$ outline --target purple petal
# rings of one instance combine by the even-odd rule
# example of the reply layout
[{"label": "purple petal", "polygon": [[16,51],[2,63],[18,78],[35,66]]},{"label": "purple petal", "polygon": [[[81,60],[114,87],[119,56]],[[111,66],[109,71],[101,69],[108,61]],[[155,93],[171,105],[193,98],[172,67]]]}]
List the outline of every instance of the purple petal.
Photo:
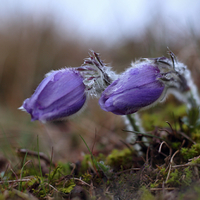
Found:
[{"label": "purple petal", "polygon": [[103,110],[112,112],[119,115],[123,115],[130,114],[136,112],[140,109],[149,105],[155,102],[161,95],[163,93],[164,87],[163,83],[158,80],[161,76],[157,67],[146,64],[135,68],[132,68],[122,74],[119,79],[115,81],[109,86],[106,89],[102,94],[99,103]]},{"label": "purple petal", "polygon": [[32,115],[32,120],[39,120],[43,121],[56,120],[73,114],[80,110],[84,104],[86,100],[85,87],[83,83],[83,79],[78,72],[73,69],[64,69],[62,70],[54,71],[42,81],[31,98],[25,100],[23,104],[23,108]]}]

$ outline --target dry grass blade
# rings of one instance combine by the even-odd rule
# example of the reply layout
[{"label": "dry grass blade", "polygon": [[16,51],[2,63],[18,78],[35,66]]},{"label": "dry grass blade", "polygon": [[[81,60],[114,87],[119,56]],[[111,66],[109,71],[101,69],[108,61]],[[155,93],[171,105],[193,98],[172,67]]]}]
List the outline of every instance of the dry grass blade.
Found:
[{"label": "dry grass blade", "polygon": [[[19,149],[18,148],[17,153],[24,155],[26,155],[26,154],[30,156],[32,156],[38,158],[38,152],[29,150],[27,149]],[[40,159],[44,160],[46,163],[50,165],[51,164],[55,165],[54,166],[55,168],[56,164],[57,163],[55,163],[48,158],[43,152],[39,152]]]},{"label": "dry grass blade", "polygon": [[59,192],[57,189],[50,184],[49,183],[45,183],[45,185],[47,185],[53,189],[57,192]]},{"label": "dry grass blade", "polygon": [[173,160],[176,154],[179,153],[180,150],[177,150],[172,156],[170,160],[168,173],[167,176],[165,183],[166,182],[167,182],[169,178],[171,171]]},{"label": "dry grass blade", "polygon": [[27,182],[33,179],[19,179],[17,180],[10,180],[0,181],[0,184],[9,183],[14,183],[23,182]]},{"label": "dry grass blade", "polygon": [[169,157],[171,157],[172,153],[172,148],[164,141],[160,144],[158,152],[161,153],[162,147],[164,143],[169,149],[170,151]]},{"label": "dry grass blade", "polygon": [[[163,188],[154,188],[150,188],[150,191],[162,191],[163,190]],[[170,187],[168,188],[164,188],[164,189],[164,190],[172,191],[178,188]]]},{"label": "dry grass blade", "polygon": [[84,185],[86,185],[90,187],[92,186],[90,185],[84,181],[78,178],[71,178],[74,180],[79,181]]}]

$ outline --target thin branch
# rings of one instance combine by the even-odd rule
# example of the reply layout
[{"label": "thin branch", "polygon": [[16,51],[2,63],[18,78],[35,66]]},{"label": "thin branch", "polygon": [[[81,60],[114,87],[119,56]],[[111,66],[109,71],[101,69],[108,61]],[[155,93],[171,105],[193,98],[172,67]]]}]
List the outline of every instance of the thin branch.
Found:
[{"label": "thin branch", "polygon": [[[163,152],[161,152],[162,148],[163,144],[164,144],[168,147],[170,152],[168,157],[166,158],[171,157],[172,153],[172,149],[164,140],[160,145],[158,152],[161,153]],[[167,156],[167,155],[166,154],[166,156]]]},{"label": "thin branch", "polygon": [[143,133],[135,131],[131,131],[123,129],[124,132],[129,132],[142,135],[147,137],[161,139],[159,140],[165,141],[169,143],[171,143],[169,141],[164,138],[159,137],[151,134]]},{"label": "thin branch", "polygon": [[172,156],[170,161],[169,168],[166,180],[165,182],[167,182],[169,178],[172,166],[173,160],[176,154],[179,153],[180,150],[177,150]]},{"label": "thin branch", "polygon": [[[164,141],[163,141],[160,145],[158,152],[161,153],[161,150],[164,143],[170,150],[171,150],[170,146]],[[170,153],[170,155],[171,155],[171,154]]]},{"label": "thin branch", "polygon": [[188,136],[184,133],[182,132],[176,132],[181,135],[185,138],[192,142],[194,144],[196,144],[196,142],[194,141]]},{"label": "thin branch", "polygon": [[89,186],[90,188],[91,186],[89,184],[82,180],[78,178],[73,178],[71,179],[79,181],[85,185]]},{"label": "thin branch", "polygon": [[[34,156],[34,157],[38,158],[38,152],[29,150],[27,149],[17,149],[17,153],[24,155],[26,154],[30,156]],[[47,164],[51,164],[51,163],[55,166],[57,165],[49,159],[43,152],[39,152],[39,154],[40,158],[46,162]]]},{"label": "thin branch", "polygon": [[69,164],[73,167],[71,172],[70,175],[72,175],[73,174],[75,169],[76,169],[76,164],[73,163]]},{"label": "thin branch", "polygon": [[49,186],[57,192],[59,192],[57,189],[50,184],[48,183],[45,184]]},{"label": "thin branch", "polygon": [[16,173],[11,169],[13,168],[10,168],[10,170],[15,176],[17,180],[18,178],[18,177]]},{"label": "thin branch", "polygon": [[[163,190],[163,188],[150,188],[151,191],[159,191]],[[174,190],[178,188],[171,187],[169,188],[164,188],[164,190]]]},{"label": "thin branch", "polygon": [[167,120],[166,122],[169,126],[173,134],[174,131],[171,125]]},{"label": "thin branch", "polygon": [[0,181],[0,184],[9,183],[14,183],[23,182],[27,182],[33,179],[19,179],[17,180],[12,180]]},{"label": "thin branch", "polygon": [[192,164],[190,163],[185,163],[187,164],[177,165],[172,166],[172,168],[177,168],[190,166]]}]

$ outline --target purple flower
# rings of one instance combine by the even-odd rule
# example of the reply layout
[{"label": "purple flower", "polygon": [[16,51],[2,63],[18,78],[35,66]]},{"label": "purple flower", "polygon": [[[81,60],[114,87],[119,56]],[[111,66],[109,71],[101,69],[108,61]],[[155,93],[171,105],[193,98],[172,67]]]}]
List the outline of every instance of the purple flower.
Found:
[{"label": "purple flower", "polygon": [[34,94],[29,98],[24,101],[22,106],[20,109],[24,110],[30,114],[33,120],[39,120],[43,122],[61,119],[68,116],[72,115],[80,110],[83,106],[86,100],[85,87],[83,83],[83,79],[79,72],[74,69],[70,68],[49,72],[44,79],[37,88]]},{"label": "purple flower", "polygon": [[158,100],[163,99],[168,89],[183,92],[187,91],[189,89],[186,80],[183,75],[184,74],[185,66],[178,62],[175,63],[175,60],[171,60],[167,58],[163,57],[151,59],[142,59],[137,62],[133,64],[133,66],[126,71],[116,80],[109,85],[103,92],[99,101],[101,108],[106,111],[111,112],[118,115],[125,115],[134,113],[141,109],[149,106],[156,103]]},{"label": "purple flower", "polygon": [[142,108],[150,105],[159,99],[164,91],[165,87],[163,83],[158,79],[162,77],[159,68],[155,66],[148,64],[142,64],[137,67],[131,68],[127,71],[126,71],[116,80],[109,86],[105,90],[102,94],[99,103],[102,109],[106,111],[112,112],[118,115],[125,115],[137,112],[138,110]]}]

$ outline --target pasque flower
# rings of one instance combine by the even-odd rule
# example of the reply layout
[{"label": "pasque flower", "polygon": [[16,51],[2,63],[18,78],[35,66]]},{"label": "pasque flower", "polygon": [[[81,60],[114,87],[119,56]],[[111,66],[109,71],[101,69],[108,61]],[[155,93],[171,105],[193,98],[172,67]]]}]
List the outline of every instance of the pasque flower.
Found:
[{"label": "pasque flower", "polygon": [[44,79],[39,85],[32,96],[24,101],[22,106],[20,109],[24,110],[30,114],[33,121],[35,120],[39,120],[43,122],[61,119],[66,117],[72,115],[80,110],[83,106],[86,100],[85,87],[83,83],[83,79],[79,72],[74,68],[66,68],[48,73]]},{"label": "pasque flower", "polygon": [[20,109],[25,111],[29,113],[32,117],[32,121],[39,120],[43,122],[62,119],[68,116],[72,115],[80,110],[83,106],[86,100],[86,96],[93,96],[98,97],[102,92],[113,80],[116,75],[111,69],[103,63],[98,54],[93,51],[91,51],[90,57],[85,60],[83,65],[79,67],[75,68],[69,68],[53,71],[47,74],[45,78],[40,84],[37,88],[34,94],[29,98],[24,101]]},{"label": "pasque flower", "polygon": [[[142,59],[132,64],[132,67],[128,69],[122,74],[120,75],[118,79],[111,83],[104,91],[101,96],[99,103],[102,109],[106,111],[111,112],[118,115],[125,115],[134,113],[141,109],[149,106],[154,104],[165,97],[166,93],[169,88],[174,89],[174,88],[180,91],[184,91],[188,90],[188,86],[186,80],[183,75],[185,70],[185,66],[175,61],[172,53],[170,51],[171,60],[165,57],[161,57],[152,59]],[[175,69],[175,65],[177,66]]]}]

